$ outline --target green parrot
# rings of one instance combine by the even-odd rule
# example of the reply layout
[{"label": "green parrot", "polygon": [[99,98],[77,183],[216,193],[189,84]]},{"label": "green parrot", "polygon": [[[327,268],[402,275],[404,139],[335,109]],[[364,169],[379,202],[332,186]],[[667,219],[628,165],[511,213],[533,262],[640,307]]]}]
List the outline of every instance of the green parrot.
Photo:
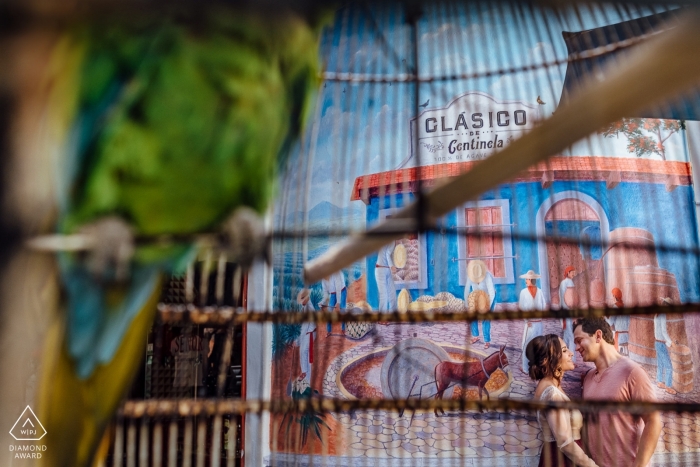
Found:
[{"label": "green parrot", "polygon": [[[222,232],[223,247],[235,256],[230,260],[245,263],[265,247],[248,245],[256,234],[249,229],[250,211],[262,214],[273,196],[275,177],[301,133],[320,83],[318,45],[321,28],[292,13],[276,15],[222,9],[208,10],[190,22],[168,17],[74,25],[63,32],[56,46],[47,80],[52,89],[47,105],[47,128],[56,135],[59,157],[57,231],[62,234],[81,234],[90,240],[87,253],[65,252],[57,254],[63,298],[61,320],[52,326],[45,345],[38,414],[49,435],[42,465],[53,467],[84,467],[101,458],[104,434],[141,361],[148,332],[154,318],[164,275],[179,271],[192,256],[193,242],[184,240],[202,232]],[[141,241],[166,236],[181,241],[168,243]]]}]

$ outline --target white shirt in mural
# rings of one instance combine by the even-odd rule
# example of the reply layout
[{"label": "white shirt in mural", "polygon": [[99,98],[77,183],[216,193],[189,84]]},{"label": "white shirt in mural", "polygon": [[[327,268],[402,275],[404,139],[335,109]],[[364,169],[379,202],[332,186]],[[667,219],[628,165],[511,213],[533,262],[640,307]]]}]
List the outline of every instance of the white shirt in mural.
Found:
[{"label": "white shirt in mural", "polygon": [[672,340],[669,335],[667,329],[667,322],[665,314],[657,314],[654,318],[654,333],[656,341],[661,341],[665,342],[666,346],[670,347],[672,343]]},{"label": "white shirt in mural", "polygon": [[338,272],[333,274],[328,278],[322,280],[323,302],[325,304],[327,304],[330,298],[330,294],[339,294],[346,286],[344,275],[341,270]]},{"label": "white shirt in mural", "polygon": [[392,257],[395,246],[393,242],[387,245],[386,245],[379,250],[376,264],[379,266],[394,267],[393,259]]},{"label": "white shirt in mural", "polygon": [[[301,325],[300,336],[296,339],[299,347],[299,356],[300,370],[302,374],[306,374],[305,381],[310,382],[311,381],[312,369],[310,352],[312,352],[312,342],[316,328],[316,322],[303,322]],[[310,299],[304,307],[305,312],[316,311]]]},{"label": "white shirt in mural", "polygon": [[568,288],[572,288],[575,286],[573,280],[567,277],[560,283],[559,292],[560,303],[560,307],[564,309],[570,309],[566,304],[564,299],[565,293]]},{"label": "white shirt in mural", "polygon": [[538,288],[534,299],[531,294],[527,288],[521,289],[518,305],[520,310],[524,311],[541,310],[547,310],[547,305],[544,296],[540,288]]},{"label": "white shirt in mural", "polygon": [[[301,331],[298,339],[300,343],[304,338],[309,333],[316,330],[316,322],[302,322],[301,325]],[[303,308],[303,312],[312,312],[316,311],[314,306],[310,299]]]}]

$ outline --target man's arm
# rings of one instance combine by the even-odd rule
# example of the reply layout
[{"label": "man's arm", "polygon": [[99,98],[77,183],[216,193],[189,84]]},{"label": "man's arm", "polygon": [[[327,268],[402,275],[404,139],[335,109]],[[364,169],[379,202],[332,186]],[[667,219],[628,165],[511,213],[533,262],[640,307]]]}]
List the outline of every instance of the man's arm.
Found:
[{"label": "man's arm", "polygon": [[634,467],[646,467],[655,451],[662,428],[662,423],[660,415],[658,412],[654,412],[641,416],[645,423],[645,426],[641,436],[637,453],[635,460]]},{"label": "man's arm", "polygon": [[[633,467],[646,467],[654,453],[659,439],[662,427],[662,423],[660,415],[657,411],[642,416],[645,426],[641,435],[638,448],[637,453]],[[655,402],[656,400],[654,388],[647,374],[641,367],[637,367],[632,372],[628,381],[630,394],[632,401],[644,401]]]}]

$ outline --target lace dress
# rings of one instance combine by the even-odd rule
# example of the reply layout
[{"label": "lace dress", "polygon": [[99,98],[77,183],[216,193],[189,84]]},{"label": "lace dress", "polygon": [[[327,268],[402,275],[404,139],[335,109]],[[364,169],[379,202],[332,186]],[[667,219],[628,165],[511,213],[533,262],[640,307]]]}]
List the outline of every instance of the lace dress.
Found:
[{"label": "lace dress", "polygon": [[[575,466],[592,467],[597,467],[594,461],[587,456],[581,447],[580,435],[583,424],[583,418],[579,410],[557,410],[537,411],[538,422],[541,428],[544,442],[539,463],[539,467],[571,467]],[[554,386],[549,386],[542,392],[539,401],[569,401],[568,396],[562,391]]]}]

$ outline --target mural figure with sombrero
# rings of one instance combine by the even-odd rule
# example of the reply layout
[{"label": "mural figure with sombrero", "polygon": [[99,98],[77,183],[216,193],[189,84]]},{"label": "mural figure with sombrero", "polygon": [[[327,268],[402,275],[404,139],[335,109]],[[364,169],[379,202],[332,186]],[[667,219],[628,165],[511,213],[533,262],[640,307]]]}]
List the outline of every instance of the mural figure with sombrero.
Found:
[{"label": "mural figure with sombrero", "polygon": [[[570,310],[576,308],[577,304],[577,297],[575,287],[573,280],[576,274],[576,269],[570,265],[565,268],[564,277],[559,286],[559,298],[560,307],[565,310]],[[573,318],[564,318],[562,321],[563,336],[562,337],[569,349],[575,349],[573,333]],[[576,357],[576,352],[573,352],[572,361],[575,361]]]},{"label": "mural figure with sombrero", "polygon": [[[519,309],[523,311],[542,310],[547,310],[547,305],[542,290],[536,286],[536,282],[541,276],[530,269],[527,273],[518,276],[526,281],[526,287],[521,290],[518,303]],[[528,374],[528,360],[525,354],[526,345],[534,338],[543,335],[543,325],[541,317],[536,319],[526,319],[524,332],[521,345],[522,351],[522,369],[523,373]]]},{"label": "mural figure with sombrero", "polygon": [[[378,289],[379,299],[379,311],[393,311],[396,307],[396,287],[394,282],[393,275],[397,269],[394,263],[395,242],[391,242],[383,247],[379,250],[375,268],[375,277]],[[406,258],[405,248],[401,245],[404,251],[403,260],[405,265]],[[396,258],[401,259],[400,251]]]},{"label": "mural figure with sombrero", "polygon": [[[464,298],[470,312],[485,313],[494,309],[496,302],[496,295],[493,277],[483,260],[472,260],[468,263],[467,270],[467,282],[465,286]],[[484,348],[489,348],[491,339],[490,332],[491,323],[490,320],[483,320],[482,325],[484,344]],[[471,322],[471,343],[474,344],[479,341],[479,321],[475,320]]]},{"label": "mural figure with sombrero", "polygon": [[[301,328],[297,343],[299,350],[300,375],[298,380],[305,380],[308,386],[310,385],[312,373],[312,368],[314,353],[314,336],[316,332],[316,322],[302,322]],[[302,289],[297,296],[297,303],[303,307],[303,311],[316,311],[310,299],[310,289]]]},{"label": "mural figure with sombrero", "polygon": [[[327,308],[328,312],[337,307],[341,313],[345,312],[346,307],[347,293],[345,278],[343,272],[340,271],[322,280],[322,289],[323,293],[322,308]],[[328,322],[327,325],[327,336],[331,336],[332,323]],[[345,322],[342,322],[342,332],[345,333]]]}]

